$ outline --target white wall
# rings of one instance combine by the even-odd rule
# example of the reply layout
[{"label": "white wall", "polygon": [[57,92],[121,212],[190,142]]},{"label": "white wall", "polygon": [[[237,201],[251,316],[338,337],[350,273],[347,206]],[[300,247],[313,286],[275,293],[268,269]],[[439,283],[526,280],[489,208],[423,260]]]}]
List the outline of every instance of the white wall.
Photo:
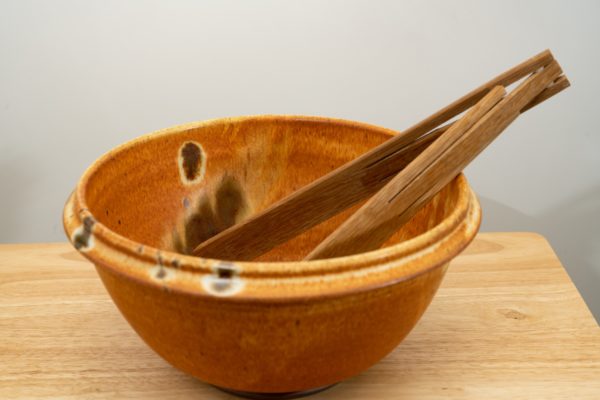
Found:
[{"label": "white wall", "polygon": [[600,311],[600,135],[597,131],[599,80],[600,2],[594,1],[237,1],[231,2],[171,1],[19,1],[0,1],[0,242],[63,241],[60,213],[65,199],[86,167],[105,151],[140,134],[183,122],[243,114],[287,113],[334,116],[403,129],[503,70],[544,49],[551,48],[572,81],[572,88],[523,116],[466,170],[484,205],[484,230],[533,230],[546,234],[597,317]]}]

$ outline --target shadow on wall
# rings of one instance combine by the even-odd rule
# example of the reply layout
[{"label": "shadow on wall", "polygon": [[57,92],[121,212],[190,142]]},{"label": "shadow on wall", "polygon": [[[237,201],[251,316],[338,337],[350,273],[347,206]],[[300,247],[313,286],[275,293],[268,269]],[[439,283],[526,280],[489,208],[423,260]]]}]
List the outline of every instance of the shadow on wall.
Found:
[{"label": "shadow on wall", "polygon": [[575,284],[582,294],[597,321],[600,321],[600,293],[597,289],[600,283],[600,266],[594,265],[594,259],[600,258],[600,249],[597,245],[600,241],[600,187],[594,189],[573,197],[544,213],[536,216],[530,216],[496,201],[485,197],[480,197],[483,210],[483,216],[482,231],[532,231],[540,233],[547,237],[564,265]]},{"label": "shadow on wall", "polygon": [[7,161],[0,163],[0,186],[2,189],[2,194],[0,197],[0,243],[11,243],[15,242],[15,237],[20,237],[22,231],[27,229],[22,229],[23,225],[22,215],[23,205],[31,195],[30,187],[31,185],[31,173],[29,167],[25,167],[19,168],[19,163]]}]

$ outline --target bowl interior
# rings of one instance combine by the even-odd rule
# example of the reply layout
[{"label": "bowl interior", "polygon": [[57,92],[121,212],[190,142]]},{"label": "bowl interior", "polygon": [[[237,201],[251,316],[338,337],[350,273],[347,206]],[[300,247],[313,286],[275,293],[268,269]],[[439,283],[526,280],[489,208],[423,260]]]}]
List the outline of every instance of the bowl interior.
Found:
[{"label": "bowl interior", "polygon": [[[222,119],[173,128],[129,142],[104,156],[91,168],[84,191],[87,206],[99,222],[119,234],[144,245],[187,254],[199,243],[226,228],[266,208],[271,204],[388,139],[393,132],[382,128],[346,121],[306,117],[263,116]],[[384,245],[388,246],[421,234],[441,222],[452,210],[458,196],[458,184],[456,179],[439,193]],[[258,260],[267,261],[297,260],[302,258],[357,208],[358,204],[353,207],[265,254]]]}]

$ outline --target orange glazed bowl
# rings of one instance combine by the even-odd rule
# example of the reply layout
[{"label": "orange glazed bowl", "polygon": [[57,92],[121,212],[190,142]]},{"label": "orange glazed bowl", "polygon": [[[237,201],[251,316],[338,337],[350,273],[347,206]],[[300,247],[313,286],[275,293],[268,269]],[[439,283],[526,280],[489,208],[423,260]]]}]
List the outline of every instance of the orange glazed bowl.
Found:
[{"label": "orange glazed bowl", "polygon": [[173,366],[215,386],[241,395],[310,393],[348,378],[372,366],[394,349],[413,328],[430,303],[452,259],[470,243],[479,228],[481,213],[479,203],[463,175],[457,176],[408,222],[379,250],[344,257],[311,261],[299,261],[360,206],[354,207],[309,230],[250,263],[189,256],[196,245],[220,231],[260,211],[276,201],[351,160],[394,135],[394,131],[361,123],[326,118],[289,116],[252,116],[211,120],[175,127],[137,138],[105,154],[87,169],[65,206],[63,218],[66,234],[76,249],[93,262],[108,292],[125,318],[146,343]]}]

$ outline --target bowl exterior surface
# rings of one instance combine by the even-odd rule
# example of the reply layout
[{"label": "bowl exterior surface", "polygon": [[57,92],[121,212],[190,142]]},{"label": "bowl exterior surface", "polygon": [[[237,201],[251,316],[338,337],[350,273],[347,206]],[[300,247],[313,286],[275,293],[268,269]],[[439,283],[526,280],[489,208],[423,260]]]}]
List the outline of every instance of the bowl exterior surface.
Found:
[{"label": "bowl exterior surface", "polygon": [[433,297],[446,271],[447,264],[443,264],[413,279],[380,289],[334,298],[315,299],[277,304],[259,302],[246,304],[207,300],[186,293],[175,295],[166,290],[137,282],[117,273],[113,269],[98,265],[97,270],[117,306],[144,341],[168,362],[186,372],[214,385],[231,389],[259,393],[300,391],[336,383],[355,375],[374,364],[394,349],[416,324]]}]

